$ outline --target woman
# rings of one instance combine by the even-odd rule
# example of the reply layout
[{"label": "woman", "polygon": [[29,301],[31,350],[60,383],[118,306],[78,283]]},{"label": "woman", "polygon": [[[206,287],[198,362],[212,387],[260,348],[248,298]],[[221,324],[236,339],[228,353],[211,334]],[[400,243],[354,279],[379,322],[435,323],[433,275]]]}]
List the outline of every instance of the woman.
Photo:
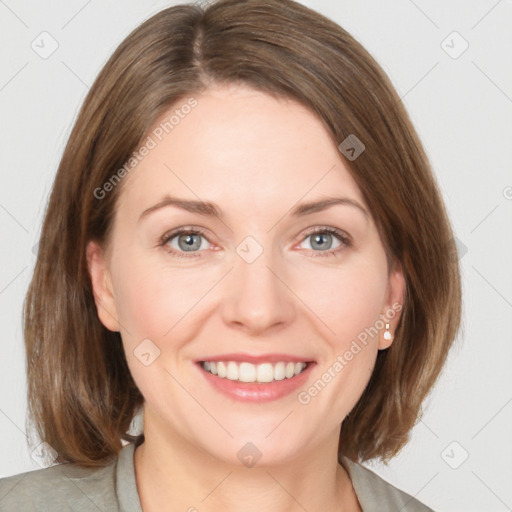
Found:
[{"label": "woman", "polygon": [[[423,149],[389,79],[362,46],[334,22],[293,1],[222,0],[207,7],[183,5],[164,10],[142,24],[116,50],[88,94],[63,154],[45,217],[36,267],[24,306],[30,412],[37,432],[58,465],[0,480],[1,510],[55,509],[144,511],[179,510],[296,510],[359,511],[380,510],[424,511],[430,509],[360,465],[371,459],[389,460],[405,445],[423,401],[440,372],[460,323],[460,279],[450,223]],[[144,434],[130,435],[130,423],[142,407]]]}]

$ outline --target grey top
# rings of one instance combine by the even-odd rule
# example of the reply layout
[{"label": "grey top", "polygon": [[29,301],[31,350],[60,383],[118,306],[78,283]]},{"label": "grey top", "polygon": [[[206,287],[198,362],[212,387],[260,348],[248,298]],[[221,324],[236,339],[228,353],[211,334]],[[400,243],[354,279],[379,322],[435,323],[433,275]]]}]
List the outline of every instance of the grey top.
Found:
[{"label": "grey top", "polygon": [[[136,484],[134,465],[135,444],[131,443],[122,448],[117,458],[108,466],[101,468],[87,468],[74,464],[61,464],[0,479],[0,511],[7,512],[79,511],[104,512],[142,512]],[[433,512],[432,510],[407,494],[399,490],[368,469],[345,458],[343,462],[351,477],[356,494],[364,512]]]}]

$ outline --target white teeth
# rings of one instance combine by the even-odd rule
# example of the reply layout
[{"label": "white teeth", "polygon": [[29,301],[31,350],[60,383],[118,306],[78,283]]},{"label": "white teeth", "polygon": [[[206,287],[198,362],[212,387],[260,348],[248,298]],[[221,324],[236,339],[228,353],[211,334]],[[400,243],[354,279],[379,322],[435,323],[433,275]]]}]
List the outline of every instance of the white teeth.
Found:
[{"label": "white teeth", "polygon": [[307,365],[305,362],[295,363],[291,362],[265,363],[256,365],[246,362],[239,363],[234,361],[220,362],[211,362],[207,361],[202,363],[203,369],[221,378],[248,383],[253,382],[267,383],[276,380],[288,379],[300,374]]},{"label": "white teeth", "polygon": [[274,370],[274,379],[277,380],[283,380],[285,377],[285,364],[286,363],[280,362],[275,365]]},{"label": "white teeth", "polygon": [[218,362],[217,364],[217,368],[218,376],[222,378],[225,378],[227,374],[227,371],[225,363],[221,362]]},{"label": "white teeth", "polygon": [[259,382],[270,382],[275,379],[274,378],[274,372],[272,364],[268,363],[264,363],[257,366],[257,375],[256,380]]},{"label": "white teeth", "polygon": [[238,379],[242,382],[255,382],[257,374],[256,366],[250,363],[242,362],[238,368]]},{"label": "white teeth", "polygon": [[227,365],[226,378],[230,380],[238,380],[238,367],[236,363],[234,362],[228,362]]}]

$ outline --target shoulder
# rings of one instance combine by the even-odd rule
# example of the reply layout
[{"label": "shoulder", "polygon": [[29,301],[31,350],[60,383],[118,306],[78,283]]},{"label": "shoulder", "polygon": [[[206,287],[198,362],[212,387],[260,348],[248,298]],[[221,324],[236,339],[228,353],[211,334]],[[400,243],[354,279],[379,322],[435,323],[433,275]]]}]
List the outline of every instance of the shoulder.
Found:
[{"label": "shoulder", "polygon": [[4,512],[22,511],[27,512],[48,510],[71,511],[92,511],[105,510],[114,511],[118,510],[117,502],[115,494],[115,461],[107,466],[98,468],[87,468],[74,464],[61,464],[0,479],[0,509]]},{"label": "shoulder", "polygon": [[343,458],[343,464],[349,473],[358,499],[364,512],[379,512],[383,510],[399,510],[402,512],[434,512],[434,511],[413,497],[390,484],[374,472],[363,466],[346,458]]}]

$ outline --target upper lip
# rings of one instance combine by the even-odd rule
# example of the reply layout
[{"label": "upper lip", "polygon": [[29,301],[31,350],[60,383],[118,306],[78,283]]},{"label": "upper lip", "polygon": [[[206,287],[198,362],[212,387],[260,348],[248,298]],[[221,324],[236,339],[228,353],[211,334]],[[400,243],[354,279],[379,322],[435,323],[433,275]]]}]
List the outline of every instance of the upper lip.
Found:
[{"label": "upper lip", "polygon": [[248,362],[254,364],[259,364],[267,362],[275,363],[280,362],[313,362],[312,358],[303,357],[280,353],[281,354],[271,354],[253,355],[241,353],[231,353],[225,354],[209,356],[196,360],[197,363],[206,361],[211,362],[227,361],[244,362]]}]

